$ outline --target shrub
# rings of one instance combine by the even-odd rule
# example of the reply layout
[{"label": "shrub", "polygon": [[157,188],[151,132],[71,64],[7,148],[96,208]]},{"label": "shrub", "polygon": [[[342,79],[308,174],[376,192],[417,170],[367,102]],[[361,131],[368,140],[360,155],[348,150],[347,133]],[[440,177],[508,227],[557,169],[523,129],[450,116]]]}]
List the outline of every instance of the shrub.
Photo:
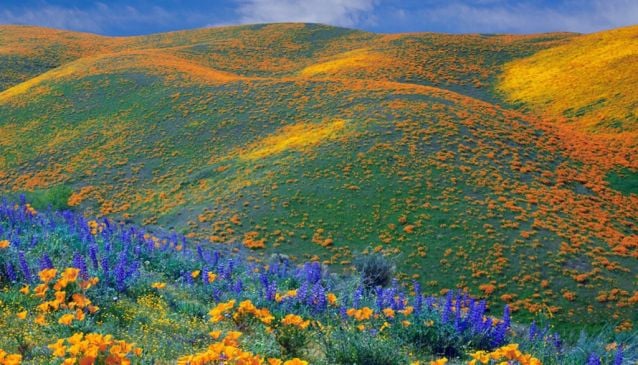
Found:
[{"label": "shrub", "polygon": [[379,287],[377,286],[385,287],[389,285],[394,275],[395,267],[387,258],[380,254],[374,254],[370,255],[365,255],[358,258],[355,262],[355,266],[362,278],[364,286],[369,289]]}]

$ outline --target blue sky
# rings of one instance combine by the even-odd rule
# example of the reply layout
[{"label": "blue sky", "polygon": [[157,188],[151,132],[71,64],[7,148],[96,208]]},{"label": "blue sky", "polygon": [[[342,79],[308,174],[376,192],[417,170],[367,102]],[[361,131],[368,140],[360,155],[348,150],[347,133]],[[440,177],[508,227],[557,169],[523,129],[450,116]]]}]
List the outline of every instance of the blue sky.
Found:
[{"label": "blue sky", "polygon": [[586,33],[628,25],[638,24],[638,0],[401,0],[223,0],[217,1],[195,0],[142,0],[126,1],[118,0],[90,1],[68,0],[0,0],[0,24],[27,24],[112,35],[127,35],[144,34],[183,29],[235,24],[293,21],[298,22],[315,22],[361,29],[383,33],[406,32],[491,33],[532,33],[556,31],[569,31]]}]

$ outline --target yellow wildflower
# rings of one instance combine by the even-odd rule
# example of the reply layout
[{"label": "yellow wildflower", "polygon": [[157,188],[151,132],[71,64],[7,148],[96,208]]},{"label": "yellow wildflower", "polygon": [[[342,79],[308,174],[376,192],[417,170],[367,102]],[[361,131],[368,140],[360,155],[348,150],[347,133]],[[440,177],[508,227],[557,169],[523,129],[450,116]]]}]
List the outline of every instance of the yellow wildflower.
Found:
[{"label": "yellow wildflower", "polygon": [[72,314],[65,314],[59,318],[58,323],[64,325],[70,325],[74,318],[74,315]]},{"label": "yellow wildflower", "polygon": [[447,358],[442,358],[430,362],[430,365],[443,365],[447,364],[448,360]]},{"label": "yellow wildflower", "polygon": [[384,308],[383,311],[384,315],[389,318],[394,318],[395,316],[395,311],[391,308]]},{"label": "yellow wildflower", "polygon": [[64,339],[58,339],[56,343],[46,346],[50,349],[53,350],[53,355],[59,357],[64,357],[66,354],[66,348],[64,345]]},{"label": "yellow wildflower", "polygon": [[38,274],[39,277],[42,282],[46,284],[50,282],[56,276],[57,272],[58,271],[54,268],[50,268],[52,269],[47,269],[41,270]]},{"label": "yellow wildflower", "polygon": [[166,283],[162,282],[155,282],[151,284],[151,287],[157,289],[164,289],[166,287]]},{"label": "yellow wildflower", "polygon": [[69,283],[75,282],[77,279],[80,271],[78,268],[68,267],[70,268],[66,268],[61,277]]},{"label": "yellow wildflower", "polygon": [[302,317],[294,314],[287,314],[281,322],[284,325],[294,326],[304,330],[309,326],[310,322],[311,321],[307,320],[304,321]]},{"label": "yellow wildflower", "polygon": [[293,358],[293,359],[285,361],[284,364],[285,365],[307,365],[310,364],[306,361],[302,360],[298,358]]}]

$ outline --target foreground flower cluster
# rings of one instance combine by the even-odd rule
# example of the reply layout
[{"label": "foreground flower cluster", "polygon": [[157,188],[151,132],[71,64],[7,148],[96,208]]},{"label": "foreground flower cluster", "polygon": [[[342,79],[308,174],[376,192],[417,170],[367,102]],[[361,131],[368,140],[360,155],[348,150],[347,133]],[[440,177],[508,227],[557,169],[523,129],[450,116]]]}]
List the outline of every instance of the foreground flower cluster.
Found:
[{"label": "foreground flower cluster", "polygon": [[360,277],[342,277],[330,274],[327,269],[316,261],[297,265],[279,257],[266,264],[257,264],[245,258],[242,253],[203,243],[195,243],[173,233],[152,232],[104,219],[89,220],[70,212],[37,212],[30,206],[5,202],[0,204],[0,286],[0,332],[0,363],[128,364],[166,362],[185,364],[443,364],[448,361],[476,364],[488,364],[504,362],[533,365],[543,363],[583,363],[595,353],[601,364],[635,357],[635,342],[630,338],[614,338],[614,349],[602,343],[586,352],[577,353],[554,332],[531,325],[528,336],[517,334],[512,329],[509,308],[496,317],[486,301],[475,299],[461,292],[450,291],[442,297],[424,295],[418,283],[403,286],[397,280],[384,287],[367,285]]}]

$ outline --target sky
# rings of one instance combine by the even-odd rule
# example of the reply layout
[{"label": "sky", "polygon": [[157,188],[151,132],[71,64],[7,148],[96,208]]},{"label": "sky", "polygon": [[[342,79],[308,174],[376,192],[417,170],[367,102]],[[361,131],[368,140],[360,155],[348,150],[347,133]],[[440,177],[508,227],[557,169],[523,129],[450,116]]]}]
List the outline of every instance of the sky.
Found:
[{"label": "sky", "polygon": [[383,33],[412,32],[478,33],[534,33],[560,31],[587,33],[629,25],[638,24],[638,0],[215,0],[135,0],[129,1],[115,0],[93,1],[67,0],[0,0],[0,24],[28,24],[117,36],[147,34],[176,30],[240,24],[280,22],[313,22]]}]

